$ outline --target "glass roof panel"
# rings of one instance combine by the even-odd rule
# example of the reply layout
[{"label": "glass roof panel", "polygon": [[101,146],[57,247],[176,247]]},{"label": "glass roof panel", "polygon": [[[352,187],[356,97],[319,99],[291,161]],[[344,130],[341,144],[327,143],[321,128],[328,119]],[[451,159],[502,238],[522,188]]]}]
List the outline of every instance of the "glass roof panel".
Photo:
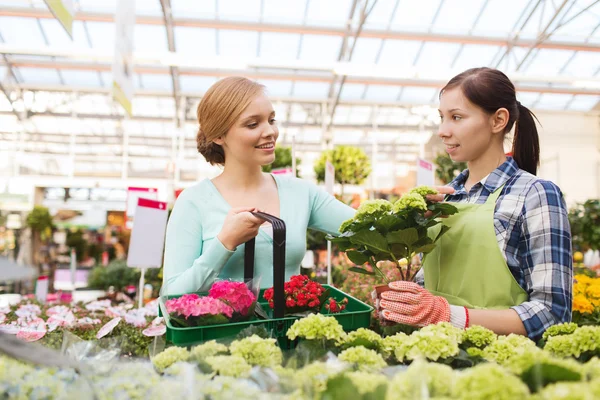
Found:
[{"label": "glass roof panel", "polygon": [[331,0],[325,1],[311,0],[309,4],[307,19],[309,25],[323,25],[340,27],[345,25],[351,9],[352,0]]},{"label": "glass roof panel", "polygon": [[556,110],[563,110],[568,103],[572,98],[574,96],[565,94],[544,93],[540,98],[536,106],[536,107],[541,109]]},{"label": "glass roof panel", "polygon": [[487,34],[497,36],[505,36],[512,31],[520,16],[524,9],[524,4],[523,0],[488,0],[488,4],[479,20],[472,28],[472,34],[477,35],[483,35]]},{"label": "glass roof panel", "polygon": [[385,40],[383,44],[383,48],[378,64],[399,67],[411,67],[419,49],[420,49],[421,43],[417,41],[389,40]]},{"label": "glass roof panel", "polygon": [[164,52],[168,51],[167,37],[165,28],[164,26],[154,25],[136,24],[133,36],[134,40],[134,51]]},{"label": "glass roof panel", "polygon": [[281,60],[295,60],[298,55],[298,50],[301,35],[297,34],[263,32],[260,35],[260,50],[259,55],[261,58]]},{"label": "glass roof panel", "polygon": [[263,10],[262,21],[266,22],[284,24],[302,24],[303,22],[306,6],[306,0],[283,1],[279,0],[265,0]]},{"label": "glass roof panel", "polygon": [[69,48],[73,47],[84,48],[89,48],[89,43],[88,43],[83,22],[79,21],[74,21],[73,26],[73,39],[70,38],[62,26],[56,19],[40,19],[39,21],[47,38],[50,45],[62,48]]},{"label": "glass roof panel", "polygon": [[573,56],[573,51],[548,49],[540,49],[532,59],[531,63],[524,69],[520,69],[528,74],[549,76],[558,74],[563,65]]},{"label": "glass roof panel", "polygon": [[352,106],[340,105],[336,108],[336,111],[333,120],[333,124],[338,124],[343,125],[348,124],[348,123],[352,109]]},{"label": "glass roof panel", "polygon": [[172,81],[170,75],[164,74],[145,74],[140,76],[140,78],[143,83],[143,88],[146,89],[161,90],[168,91],[172,91]]},{"label": "glass roof panel", "polygon": [[576,95],[574,97],[569,105],[569,110],[582,111],[589,111],[600,103],[600,96],[594,96]]},{"label": "glass roof panel", "polygon": [[[300,59],[305,60],[317,60],[320,62],[337,61],[340,47],[342,43],[342,38],[335,36],[324,36],[318,35],[307,34],[303,35],[302,44],[300,55]],[[325,2],[318,2],[321,4]]]},{"label": "glass roof panel", "polygon": [[89,12],[98,12],[111,13],[115,13],[116,9],[117,1],[119,0],[107,0],[100,2],[93,0],[79,0],[78,2],[82,11]]},{"label": "glass roof panel", "polygon": [[16,45],[26,47],[36,47],[45,46],[45,42],[41,31],[37,23],[36,19],[30,18],[8,17],[0,17],[0,33],[6,44]]},{"label": "glass roof panel", "polygon": [[459,73],[467,69],[482,66],[490,66],[495,56],[501,48],[497,46],[481,45],[474,45],[464,45],[458,54],[456,61],[452,67],[452,71]]},{"label": "glass roof panel", "polygon": [[362,99],[363,94],[365,90],[366,85],[362,84],[352,84],[346,83],[342,88],[342,92],[340,98],[343,100],[358,100]]},{"label": "glass roof panel", "polygon": [[376,63],[376,58],[379,52],[382,43],[382,39],[368,38],[359,38],[354,48],[352,56],[352,61],[356,64],[372,64]]},{"label": "glass roof panel", "polygon": [[40,68],[20,67],[13,69],[18,72],[24,83],[56,84],[60,84],[60,78],[56,69]]},{"label": "glass roof panel", "polygon": [[525,106],[531,109],[536,108],[537,101],[540,97],[540,93],[530,92],[518,91],[517,89],[517,100],[519,101]]},{"label": "glass roof panel", "polygon": [[352,124],[367,125],[371,126],[371,120],[372,108],[369,106],[351,106],[349,112],[348,123]]},{"label": "glass roof panel", "polygon": [[597,74],[598,70],[600,67],[600,52],[577,52],[574,57],[569,63],[564,70],[562,74],[578,77],[591,77]]},{"label": "glass roof panel", "polygon": [[215,7],[216,2],[214,1],[181,0],[171,0],[172,11],[174,18],[214,18],[216,10]]},{"label": "glass roof panel", "polygon": [[435,13],[439,7],[441,0],[420,0],[418,8],[413,1],[401,1],[395,15],[395,17],[391,27],[393,30],[414,31],[424,32],[430,30]]},{"label": "glass roof panel", "polygon": [[396,14],[392,15],[396,3],[400,4],[403,0],[391,0],[387,1],[378,1],[373,9],[369,15],[365,24],[365,29],[384,29],[394,19],[395,15]]},{"label": "glass roof panel", "polygon": [[454,59],[460,47],[460,44],[452,43],[426,42],[419,56],[416,66],[418,68],[426,71],[439,70],[440,60],[448,60],[448,64]]},{"label": "glass roof panel", "polygon": [[[598,2],[587,11],[579,15],[556,30],[552,37],[558,40],[562,39],[577,40],[577,39],[581,40],[591,34],[598,24],[600,17],[600,5]],[[593,0],[582,0],[577,1],[565,18],[568,21],[591,3]]]},{"label": "glass roof panel", "polygon": [[[86,22],[87,27],[91,38],[92,44],[95,49],[99,49],[111,51],[114,51],[115,43],[114,45],[115,37],[115,29],[114,24],[110,23],[98,22]],[[134,41],[136,36],[134,32]]]},{"label": "glass roof panel", "polygon": [[260,17],[261,8],[260,4],[260,0],[218,0],[218,9],[217,11],[219,19],[227,20],[250,21],[258,22]]},{"label": "glass roof panel", "polygon": [[183,75],[179,77],[180,81],[180,87],[182,91],[187,94],[193,93],[194,94],[200,95],[206,92],[210,86],[216,82],[217,78],[213,77],[195,76],[187,75]]},{"label": "glass roof panel", "polygon": [[363,99],[371,101],[390,102],[397,101],[399,94],[401,89],[398,87],[382,85],[368,85],[366,93]]},{"label": "glass roof panel", "polygon": [[206,57],[216,57],[216,29],[211,29],[174,26],[175,44],[177,53],[188,54],[200,54]]},{"label": "glass roof panel", "polygon": [[293,81],[277,80],[260,79],[259,82],[267,87],[266,89],[268,96],[275,97],[289,97],[291,94]]},{"label": "glass roof panel", "polygon": [[427,104],[431,104],[433,99],[437,92],[437,89],[430,88],[416,87],[404,87],[400,99],[400,101],[404,103]]},{"label": "glass roof panel", "polygon": [[218,31],[218,38],[219,48],[217,49],[219,57],[220,56],[231,58],[244,59],[255,58],[257,53],[257,42],[258,36],[257,32],[229,30],[222,29]]},{"label": "glass roof panel", "polygon": [[328,94],[329,90],[329,83],[317,82],[297,81],[294,86],[293,95],[302,98],[313,98],[321,99],[325,98]]},{"label": "glass roof panel", "polygon": [[482,7],[482,1],[478,0],[443,0],[440,12],[432,28],[433,32],[461,34],[465,34],[470,31]]},{"label": "glass roof panel", "polygon": [[100,87],[101,83],[97,72],[90,71],[72,70],[62,70],[61,72],[66,85]]}]

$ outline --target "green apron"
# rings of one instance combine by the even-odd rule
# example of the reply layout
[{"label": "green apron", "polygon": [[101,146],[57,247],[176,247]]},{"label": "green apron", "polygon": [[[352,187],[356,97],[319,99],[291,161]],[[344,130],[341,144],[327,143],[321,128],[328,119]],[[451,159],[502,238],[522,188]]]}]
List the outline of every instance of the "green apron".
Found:
[{"label": "green apron", "polygon": [[[473,204],[455,203],[458,213],[442,221],[451,228],[438,240],[436,248],[424,257],[423,263],[425,288],[434,294],[446,298],[450,304],[478,309],[505,309],[522,303],[528,300],[529,296],[517,282],[506,264],[497,241],[494,225],[494,213],[495,205],[502,188],[498,189],[490,195],[484,204]],[[439,232],[441,224],[429,229],[433,237]]]}]

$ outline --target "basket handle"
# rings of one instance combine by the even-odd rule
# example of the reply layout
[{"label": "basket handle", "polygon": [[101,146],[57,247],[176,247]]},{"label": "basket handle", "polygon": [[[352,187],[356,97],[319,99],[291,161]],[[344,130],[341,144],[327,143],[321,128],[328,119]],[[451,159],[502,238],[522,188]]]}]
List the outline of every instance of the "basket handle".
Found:
[{"label": "basket handle", "polygon": [[[285,302],[284,288],[285,278],[285,259],[286,229],[285,222],[281,219],[269,214],[261,212],[253,212],[252,214],[271,223],[273,228],[273,271],[274,305],[273,318],[284,318]],[[254,274],[255,238],[245,242],[244,267],[244,278],[246,281],[252,279]]]}]

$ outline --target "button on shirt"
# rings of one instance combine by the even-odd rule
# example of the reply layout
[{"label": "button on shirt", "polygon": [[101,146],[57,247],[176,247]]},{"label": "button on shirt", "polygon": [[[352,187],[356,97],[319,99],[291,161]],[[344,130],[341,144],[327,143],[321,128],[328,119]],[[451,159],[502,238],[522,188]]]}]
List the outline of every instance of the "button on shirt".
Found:
[{"label": "button on shirt", "polygon": [[[497,240],[508,267],[517,282],[529,295],[529,301],[517,306],[512,307],[519,315],[530,338],[534,340],[540,339],[544,331],[552,325],[570,321],[572,308],[572,257],[570,225],[568,219],[568,212],[560,189],[551,182],[543,180],[519,168],[517,163],[509,156],[506,161],[484,179],[476,184],[467,193],[465,186],[470,171],[465,170],[448,185],[457,191],[445,199],[450,202],[483,204],[496,189],[504,185],[495,207],[494,223]],[[422,270],[416,280],[423,280]]]}]

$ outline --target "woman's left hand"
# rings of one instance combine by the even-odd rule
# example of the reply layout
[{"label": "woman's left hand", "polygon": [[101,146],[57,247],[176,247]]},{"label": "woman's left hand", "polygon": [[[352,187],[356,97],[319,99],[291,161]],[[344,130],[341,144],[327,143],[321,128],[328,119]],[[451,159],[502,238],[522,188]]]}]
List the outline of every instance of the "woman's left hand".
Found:
[{"label": "woman's left hand", "polygon": [[422,327],[440,322],[450,322],[450,306],[447,300],[440,296],[436,296],[414,282],[400,281],[392,282],[388,285],[391,290],[381,293],[379,303],[380,315],[387,320],[403,324]]}]

